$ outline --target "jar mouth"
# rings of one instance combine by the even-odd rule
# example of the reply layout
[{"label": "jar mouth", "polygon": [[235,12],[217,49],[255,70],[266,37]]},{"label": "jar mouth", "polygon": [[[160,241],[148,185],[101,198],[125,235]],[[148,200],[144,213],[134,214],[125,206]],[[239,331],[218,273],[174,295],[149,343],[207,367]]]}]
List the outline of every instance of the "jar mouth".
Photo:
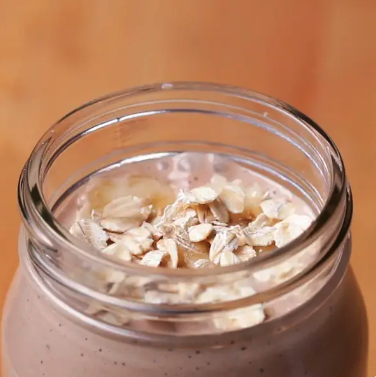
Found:
[{"label": "jar mouth", "polygon": [[[329,258],[331,253],[335,252],[334,246],[341,244],[348,233],[352,215],[352,198],[341,155],[333,141],[315,122],[295,108],[281,101],[256,92],[231,86],[198,82],[173,82],[142,86],[111,94],[92,101],[72,111],[47,131],[34,148],[21,174],[18,191],[18,199],[24,226],[37,242],[53,252],[57,248],[68,250],[82,259],[126,273],[137,274],[141,276],[151,275],[172,279],[185,279],[206,278],[236,274],[246,270],[259,270],[292,257],[307,248],[331,229],[334,229],[335,239],[322,246],[324,250],[320,255],[317,265]],[[326,200],[311,226],[301,235],[290,243],[272,252],[263,254],[246,262],[216,269],[195,270],[153,269],[143,266],[115,261],[97,253],[88,243],[76,239],[59,221],[52,212],[43,191],[43,181],[48,171],[58,156],[71,144],[75,142],[74,126],[67,130],[64,142],[56,152],[46,162],[46,157],[55,142],[61,135],[60,124],[70,119],[81,120],[80,125],[92,118],[91,108],[99,108],[104,104],[112,104],[122,100],[137,98],[145,94],[182,92],[193,91],[201,93],[219,93],[238,100],[242,103],[252,102],[274,111],[299,124],[299,126],[310,130],[325,143],[330,162],[328,167],[329,179],[329,188]],[[121,121],[122,117],[114,117],[112,121],[97,123],[87,133],[106,127],[115,122]],[[291,284],[311,273],[315,266],[311,266],[291,280]],[[164,104],[174,100],[167,99]],[[140,114],[132,114],[136,117]]]}]

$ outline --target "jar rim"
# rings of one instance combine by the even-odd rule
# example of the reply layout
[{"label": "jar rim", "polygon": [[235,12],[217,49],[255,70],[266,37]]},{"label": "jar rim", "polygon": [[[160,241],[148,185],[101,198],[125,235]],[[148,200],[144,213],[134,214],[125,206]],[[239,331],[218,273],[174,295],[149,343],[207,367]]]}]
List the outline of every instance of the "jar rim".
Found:
[{"label": "jar rim", "polygon": [[[39,222],[54,231],[56,238],[63,244],[76,252],[85,252],[85,257],[124,271],[128,269],[124,263],[117,263],[110,259],[102,258],[94,254],[91,245],[83,242],[77,246],[77,240],[59,222],[52,213],[44,197],[42,186],[43,173],[40,171],[44,155],[40,151],[47,149],[52,140],[55,128],[60,122],[94,105],[105,102],[149,92],[167,91],[192,90],[219,92],[232,96],[240,97],[244,99],[277,109],[284,114],[313,129],[328,143],[333,153],[331,163],[337,165],[335,171],[340,172],[339,176],[333,177],[328,197],[322,209],[309,228],[300,236],[285,246],[278,249],[278,253],[266,253],[249,261],[219,269],[213,269],[203,272],[199,270],[187,270],[161,269],[152,274],[173,277],[191,277],[207,275],[221,275],[239,271],[249,267],[256,268],[267,265],[269,261],[289,257],[310,245],[315,238],[329,226],[333,212],[340,204],[346,191],[350,190],[346,177],[343,161],[340,153],[334,142],[321,127],[308,117],[298,110],[284,102],[254,91],[227,85],[199,82],[170,82],[141,86],[113,93],[89,102],[73,110],[62,118],[43,135],[33,150],[20,176],[18,191],[19,206],[25,223],[33,216],[35,221]],[[148,267],[137,265],[132,265],[132,271],[139,270],[140,274],[151,272]],[[352,202],[351,195],[347,198]],[[349,228],[350,223],[344,227]],[[335,182],[338,187],[333,187]]]}]

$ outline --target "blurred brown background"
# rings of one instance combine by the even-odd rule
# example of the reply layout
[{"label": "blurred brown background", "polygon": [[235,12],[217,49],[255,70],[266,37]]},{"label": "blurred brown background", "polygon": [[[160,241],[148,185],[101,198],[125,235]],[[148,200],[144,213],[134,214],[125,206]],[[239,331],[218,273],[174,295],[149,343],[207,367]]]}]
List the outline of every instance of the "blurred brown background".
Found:
[{"label": "blurred brown background", "polygon": [[0,188],[1,225],[0,301],[2,305],[8,285],[17,263],[16,249],[19,220],[16,201],[16,186],[19,173],[34,144],[47,127],[71,109],[97,96],[126,87],[158,81],[187,80],[212,81],[242,86],[272,95],[290,103],[309,115],[327,130],[342,151],[355,196],[354,247],[352,262],[367,302],[371,337],[369,377],[376,374],[376,332],[376,298],[372,286],[376,281],[376,253],[373,249],[373,235],[376,231],[373,218],[376,208],[376,202],[372,196],[374,192],[376,153],[376,1],[348,0],[238,0],[47,0],[0,0],[0,165],[3,173]]}]

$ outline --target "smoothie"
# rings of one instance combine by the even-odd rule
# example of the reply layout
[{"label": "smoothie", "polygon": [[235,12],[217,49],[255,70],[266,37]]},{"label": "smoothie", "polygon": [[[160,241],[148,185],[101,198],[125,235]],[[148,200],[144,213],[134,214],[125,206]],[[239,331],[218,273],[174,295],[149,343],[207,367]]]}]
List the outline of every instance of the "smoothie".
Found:
[{"label": "smoothie", "polygon": [[[148,336],[147,321],[142,322],[140,335],[135,331],[107,331],[105,326],[96,326],[94,317],[89,321],[62,302],[40,277],[34,266],[27,257],[26,244],[21,233],[20,242],[20,254],[23,261],[10,290],[3,322],[3,350],[2,377],[67,377],[122,377],[126,376],[153,377],[177,376],[184,377],[238,377],[242,376],[289,377],[365,377],[367,352],[367,324],[362,298],[351,270],[346,271],[351,247],[349,237],[341,249],[341,256],[333,271],[308,285],[305,289],[297,289],[273,301],[263,303],[264,316],[258,321],[247,326],[232,323],[219,329],[209,321],[200,336],[200,330],[190,334],[185,326],[175,326],[165,334],[163,329],[156,335]],[[285,198],[294,205],[296,213],[314,218],[320,209],[305,201],[297,192],[293,192],[247,167],[214,155],[185,154],[173,157],[169,156],[156,161],[148,159],[141,163],[126,165],[103,176],[89,180],[87,185],[97,184],[101,179],[118,178],[125,174],[133,174],[161,178],[167,182],[174,192],[179,189],[189,189],[204,184],[215,174],[225,175],[228,180],[240,179],[247,184],[257,184],[274,199]],[[88,199],[88,186],[83,185],[54,208],[56,215],[65,226],[69,228]],[[291,269],[282,269],[253,280],[255,291],[272,287],[294,275],[294,269],[308,266],[320,251],[315,249],[299,258]],[[256,246],[257,252],[270,252],[267,248],[261,250]],[[120,323],[111,323],[115,326],[122,327]]]}]

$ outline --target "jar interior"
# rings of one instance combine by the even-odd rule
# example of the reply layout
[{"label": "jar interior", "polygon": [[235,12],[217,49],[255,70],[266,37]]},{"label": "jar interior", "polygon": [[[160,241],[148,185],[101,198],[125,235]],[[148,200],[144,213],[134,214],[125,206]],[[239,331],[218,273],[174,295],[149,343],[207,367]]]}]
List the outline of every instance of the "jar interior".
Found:
[{"label": "jar interior", "polygon": [[[276,101],[257,96],[251,100],[245,96],[206,90],[153,90],[116,96],[93,103],[66,116],[46,134],[35,153],[42,156],[40,170],[34,179],[40,187],[45,202],[57,220],[68,229],[73,218],[66,216],[68,207],[77,207],[77,202],[88,186],[98,177],[105,178],[127,174],[150,175],[174,184],[176,188],[196,186],[199,182],[206,183],[215,172],[231,179],[244,178],[251,181],[256,179],[263,187],[272,186],[277,193],[293,198],[305,212],[318,216],[333,189],[333,161],[336,157],[329,142],[316,130],[308,125],[302,115]],[[35,261],[50,278],[52,258],[56,276],[49,284],[56,297],[60,296],[62,300],[79,301],[78,292],[65,287],[56,289],[55,282],[60,279],[59,285],[79,283],[85,287],[79,294],[88,294],[87,287],[98,293],[97,282],[90,281],[92,270],[100,271],[109,266],[91,262],[63,250],[53,251],[47,258],[41,253],[35,253]],[[227,284],[232,281],[241,281],[249,278],[250,270],[224,275],[211,284]],[[208,316],[205,311],[197,311],[193,333],[203,333],[202,324]],[[146,321],[157,321],[152,311],[138,318],[142,327]],[[110,303],[122,307],[124,297],[115,297]],[[162,278],[158,276],[157,284],[171,283],[170,277]],[[192,314],[187,312],[178,318],[177,322],[185,323],[184,315]],[[166,308],[154,308],[160,316]],[[140,310],[136,303],[132,303],[134,312]],[[320,272],[324,275],[330,270],[328,266]],[[104,299],[104,292],[100,292],[97,298]],[[133,321],[133,329],[137,329],[137,321]],[[184,280],[190,284],[194,277]],[[176,322],[171,331],[176,331]],[[319,290],[318,286],[309,293]],[[300,289],[307,290],[306,284]]]}]

